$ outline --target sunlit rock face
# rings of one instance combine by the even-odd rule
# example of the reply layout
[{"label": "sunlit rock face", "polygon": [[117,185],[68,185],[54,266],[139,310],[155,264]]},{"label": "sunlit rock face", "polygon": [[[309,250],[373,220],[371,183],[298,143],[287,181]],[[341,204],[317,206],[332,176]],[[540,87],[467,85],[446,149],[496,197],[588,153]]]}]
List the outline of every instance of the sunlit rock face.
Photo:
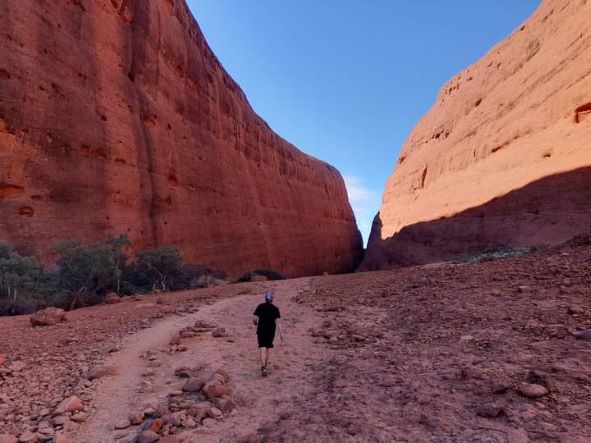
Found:
[{"label": "sunlit rock face", "polygon": [[47,2],[28,0],[6,0],[0,6],[0,240],[9,241],[51,263],[56,243],[66,238],[89,242],[101,241],[110,235],[128,234],[136,250],[169,244],[179,246],[187,262],[211,266],[236,273],[257,267],[272,268],[293,276],[350,271],[357,263],[362,245],[342,178],[336,169],[303,153],[279,137],[254,113],[242,91],[225,71],[209,47],[183,0],[79,0]]},{"label": "sunlit rock face", "polygon": [[375,269],[452,259],[458,255],[488,248],[559,243],[591,226],[591,174],[588,169],[591,165],[591,2],[583,0],[545,0],[534,15],[508,38],[494,48],[481,60],[456,76],[443,87],[433,108],[420,121],[408,139],[386,187],[382,208],[376,220],[362,269]]}]

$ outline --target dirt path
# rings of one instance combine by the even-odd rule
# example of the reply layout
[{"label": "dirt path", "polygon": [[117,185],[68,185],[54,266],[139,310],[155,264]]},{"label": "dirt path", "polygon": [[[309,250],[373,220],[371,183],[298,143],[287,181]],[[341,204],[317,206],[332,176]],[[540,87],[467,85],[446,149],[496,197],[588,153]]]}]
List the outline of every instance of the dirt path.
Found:
[{"label": "dirt path", "polygon": [[[256,432],[261,426],[279,419],[281,415],[290,412],[290,405],[300,404],[313,388],[311,380],[313,368],[331,357],[326,347],[315,343],[308,331],[312,328],[318,328],[322,320],[318,312],[295,302],[291,299],[309,287],[310,279],[299,279],[271,284],[277,296],[276,304],[281,309],[285,343],[278,343],[272,358],[269,377],[261,378],[256,346],[255,329],[251,321],[252,311],[262,299],[263,290],[254,289],[252,294],[241,295],[203,306],[197,313],[165,319],[154,326],[130,337],[119,352],[111,357],[106,364],[116,368],[116,375],[104,378],[100,383],[91,419],[79,429],[72,440],[99,443],[117,441],[113,427],[115,423],[146,407],[164,403],[169,393],[182,387],[184,381],[174,375],[175,369],[182,366],[199,367],[205,376],[218,369],[225,369],[231,376],[232,398],[238,406],[236,410],[220,419],[178,435],[178,441],[197,441],[204,442],[236,441]],[[189,348],[186,352],[169,353],[169,340],[179,329],[194,324],[198,319],[218,327],[224,327],[228,333],[226,337],[215,338],[209,333],[181,341]],[[152,353],[149,359],[145,358],[146,353]]]}]

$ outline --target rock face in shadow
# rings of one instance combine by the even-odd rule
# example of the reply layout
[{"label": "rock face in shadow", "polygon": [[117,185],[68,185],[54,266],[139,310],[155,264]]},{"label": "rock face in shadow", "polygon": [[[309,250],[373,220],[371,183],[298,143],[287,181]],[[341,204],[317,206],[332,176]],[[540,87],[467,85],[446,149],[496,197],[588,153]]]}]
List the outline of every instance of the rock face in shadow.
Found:
[{"label": "rock face in shadow", "polygon": [[9,0],[0,7],[0,238],[38,255],[46,263],[54,260],[54,245],[62,239],[79,239],[86,242],[100,241],[109,235],[127,233],[137,250],[169,244],[180,247],[186,260],[238,273],[256,267],[270,267],[292,276],[349,271],[355,265],[363,248],[342,178],[336,169],[299,151],[273,132],[252,110],[244,95],[213,54],[183,0],[86,0],[47,2]]},{"label": "rock face in shadow", "polygon": [[[394,172],[387,183],[382,207],[361,269],[376,269],[403,264],[433,262],[449,257],[451,251],[467,251],[489,246],[508,246],[535,243],[554,244],[564,241],[578,232],[581,223],[573,223],[572,214],[589,221],[591,202],[578,199],[588,194],[589,176],[579,170],[591,166],[591,65],[591,36],[588,25],[591,15],[591,1],[545,0],[536,13],[507,39],[495,47],[481,60],[449,81],[442,89],[435,105],[419,123],[404,146]],[[555,182],[550,177],[564,177],[577,198],[570,199],[568,194],[548,186],[540,193],[540,184]],[[501,199],[509,210],[500,218],[488,210],[495,199]],[[519,204],[513,204],[507,199],[520,197]],[[479,217],[465,216],[477,213]],[[538,231],[534,236],[532,226]]]}]

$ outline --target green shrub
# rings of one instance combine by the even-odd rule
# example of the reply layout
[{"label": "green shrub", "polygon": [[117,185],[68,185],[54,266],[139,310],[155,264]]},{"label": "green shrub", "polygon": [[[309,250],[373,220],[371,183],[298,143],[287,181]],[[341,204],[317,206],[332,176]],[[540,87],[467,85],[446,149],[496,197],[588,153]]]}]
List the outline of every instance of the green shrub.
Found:
[{"label": "green shrub", "polygon": [[0,315],[13,315],[30,313],[48,304],[48,294],[52,294],[54,282],[50,275],[46,275],[33,257],[23,256],[17,252],[13,246],[5,243],[0,243]]},{"label": "green shrub", "polygon": [[100,303],[105,295],[110,292],[120,292],[121,286],[122,271],[125,266],[127,258],[122,249],[130,243],[124,235],[109,239],[103,244],[86,246],[76,241],[68,241],[60,243],[56,250],[59,256],[57,263],[59,268],[60,288],[67,293],[68,306],[71,310],[76,307],[87,306]]}]

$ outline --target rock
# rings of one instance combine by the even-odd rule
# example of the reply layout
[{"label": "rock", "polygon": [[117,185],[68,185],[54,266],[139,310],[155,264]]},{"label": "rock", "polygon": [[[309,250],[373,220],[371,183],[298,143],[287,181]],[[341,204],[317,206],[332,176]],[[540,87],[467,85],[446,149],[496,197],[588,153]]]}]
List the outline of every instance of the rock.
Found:
[{"label": "rock", "polygon": [[492,383],[491,389],[493,393],[498,394],[503,393],[507,391],[513,387],[512,381],[508,380],[497,380]]},{"label": "rock", "polygon": [[209,417],[217,419],[223,416],[222,411],[215,407],[213,407],[209,409],[208,413]]},{"label": "rock", "polygon": [[12,372],[20,372],[26,369],[27,368],[27,364],[25,362],[21,361],[15,361],[10,365],[8,369]]},{"label": "rock", "polygon": [[212,375],[212,379],[214,379],[218,380],[222,383],[228,383],[230,380],[230,376],[228,372],[222,369],[217,369]]},{"label": "rock", "polygon": [[67,318],[64,310],[59,308],[51,307],[46,309],[39,311],[31,315],[30,322],[32,326],[41,326],[39,327],[48,326],[52,326],[66,321]]},{"label": "rock", "polygon": [[493,403],[487,403],[480,405],[477,409],[477,415],[487,418],[495,418],[504,413],[504,407]]},{"label": "rock", "polygon": [[30,431],[25,432],[19,436],[18,442],[21,443],[36,443],[38,442],[38,438],[36,434]]},{"label": "rock", "polygon": [[116,304],[120,302],[121,302],[121,297],[115,293],[113,291],[105,296],[104,301],[105,304]]},{"label": "rock", "polygon": [[84,407],[82,401],[76,396],[72,396],[62,401],[62,402],[58,407],[53,415],[60,415],[69,412],[74,412],[81,411]]},{"label": "rock", "polygon": [[51,419],[51,421],[54,426],[61,426],[65,425],[68,420],[69,419],[65,416],[63,415],[59,415],[55,417]]},{"label": "rock", "polygon": [[65,435],[62,431],[57,431],[55,434],[54,439],[54,443],[70,443],[70,441]]},{"label": "rock", "polygon": [[205,384],[203,388],[204,393],[208,399],[221,398],[230,395],[232,391],[226,386],[216,381],[212,381]]},{"label": "rock", "polygon": [[227,335],[227,333],[225,329],[220,327],[213,330],[211,334],[212,334],[213,337],[217,338],[226,337]]},{"label": "rock", "polygon": [[583,314],[585,313],[585,309],[583,307],[574,305],[571,305],[568,309],[568,311],[567,311],[569,315],[578,315]]},{"label": "rock", "polygon": [[145,416],[144,412],[138,412],[131,415],[130,416],[129,420],[132,425],[139,425],[143,423]]},{"label": "rock", "polygon": [[200,379],[195,377],[192,377],[187,380],[182,389],[183,391],[188,392],[200,392],[203,387],[205,383]]},{"label": "rock", "polygon": [[84,422],[88,420],[88,415],[82,411],[71,416],[71,420],[75,422],[80,423]]},{"label": "rock", "polygon": [[6,361],[7,361],[7,357],[5,355],[1,354],[0,355],[0,366],[3,366]]},{"label": "rock", "polygon": [[591,329],[587,330],[581,331],[580,332],[576,332],[574,335],[577,339],[584,340],[591,340]]},{"label": "rock", "polygon": [[89,370],[86,374],[86,378],[91,381],[102,378],[106,376],[111,376],[116,375],[117,371],[115,367],[109,366],[98,366]]},{"label": "rock", "polygon": [[517,389],[520,394],[528,398],[539,398],[549,394],[549,390],[544,386],[536,384],[525,383],[521,383]]},{"label": "rock", "polygon": [[169,341],[169,344],[173,346],[178,345],[179,345],[181,341],[181,336],[178,334],[174,334]]},{"label": "rock", "polygon": [[162,429],[164,422],[165,421],[161,418],[157,418],[151,422],[149,427],[148,430],[149,431],[156,433],[160,432],[161,428]]},{"label": "rock", "polygon": [[246,438],[245,442],[248,443],[262,443],[262,439],[260,435],[257,433],[252,433]]},{"label": "rock", "polygon": [[137,441],[139,443],[152,443],[158,441],[160,438],[158,434],[152,431],[148,430],[149,431],[144,431],[139,434]]},{"label": "rock", "polygon": [[0,443],[18,443],[18,439],[15,436],[7,434],[0,434]]},{"label": "rock", "polygon": [[[171,240],[169,230],[184,234],[174,238],[185,262],[214,266],[233,275],[261,266],[293,276],[348,272],[354,268],[364,249],[342,176],[335,168],[300,151],[275,133],[252,109],[244,92],[229,75],[210,48],[185,1],[160,0],[140,11],[134,2],[115,0],[104,2],[105,7],[91,7],[92,1],[72,0],[38,14],[39,0],[2,1],[2,17],[21,17],[0,34],[1,85],[0,128],[2,159],[0,166],[0,239],[34,253],[48,263],[56,261],[55,244],[73,238],[90,245],[116,232],[129,232],[135,248],[166,246]],[[109,29],[105,36],[92,32],[80,34],[80,29]],[[162,62],[165,47],[167,69],[157,68]],[[290,251],[289,261],[274,251]],[[37,36],[43,36],[44,44],[36,44]],[[50,213],[51,223],[42,221]],[[101,83],[108,76],[108,88]]]},{"label": "rock", "polygon": [[[580,18],[588,14],[589,1],[563,1],[559,11],[554,1],[543,1],[535,14],[508,38],[494,47],[479,61],[456,75],[443,86],[433,107],[418,123],[401,151],[395,168],[386,185],[379,214],[375,220],[369,242],[360,270],[371,270],[452,260],[466,251],[483,251],[490,245],[521,247],[525,245],[557,245],[582,232],[588,232],[591,225],[591,207],[589,203],[590,164],[589,159],[589,78],[580,74],[591,57],[591,41],[586,41],[572,48],[573,38],[588,33],[588,24]],[[520,100],[514,100],[515,90]]]},{"label": "rock", "polygon": [[128,429],[131,425],[131,424],[130,420],[126,419],[127,420],[121,420],[117,422],[114,423],[114,429],[117,430],[121,430]]},{"label": "rock", "polygon": [[235,402],[229,399],[221,398],[217,398],[219,399],[215,399],[214,403],[217,408],[223,412],[223,413],[228,414],[235,410],[237,406]]}]

